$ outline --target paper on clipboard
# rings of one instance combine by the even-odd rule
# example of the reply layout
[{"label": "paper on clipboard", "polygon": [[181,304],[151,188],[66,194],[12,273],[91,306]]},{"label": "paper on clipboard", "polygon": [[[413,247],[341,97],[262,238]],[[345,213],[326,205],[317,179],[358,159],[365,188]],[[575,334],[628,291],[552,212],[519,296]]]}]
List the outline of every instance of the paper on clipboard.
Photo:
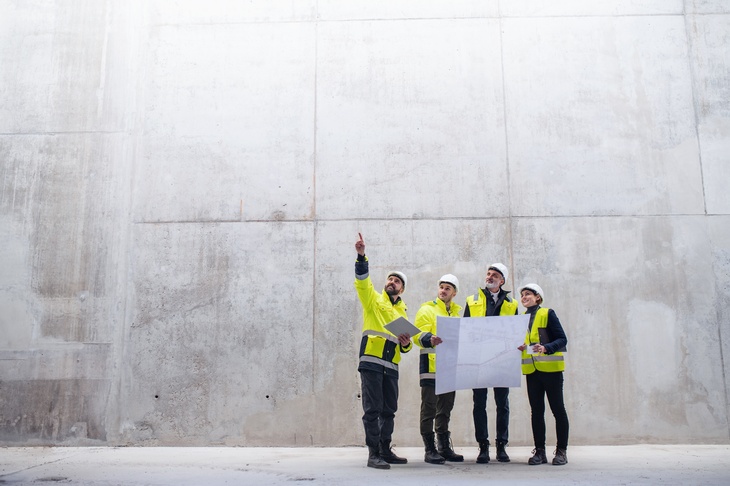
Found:
[{"label": "paper on clipboard", "polygon": [[419,329],[406,319],[402,317],[401,317],[389,323],[384,326],[387,330],[396,336],[403,334],[407,334],[410,336],[414,336],[422,331]]}]

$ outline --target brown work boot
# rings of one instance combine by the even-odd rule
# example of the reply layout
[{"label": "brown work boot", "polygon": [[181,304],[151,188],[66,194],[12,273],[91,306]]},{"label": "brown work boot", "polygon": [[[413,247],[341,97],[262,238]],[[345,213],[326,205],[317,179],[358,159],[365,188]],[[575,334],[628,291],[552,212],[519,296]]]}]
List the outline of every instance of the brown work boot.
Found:
[{"label": "brown work boot", "polygon": [[528,459],[528,465],[536,465],[548,463],[547,459],[545,449],[540,449],[536,448],[532,450],[533,456]]},{"label": "brown work boot", "polygon": [[564,465],[568,463],[567,454],[567,450],[565,449],[556,448],[552,462],[553,465]]}]

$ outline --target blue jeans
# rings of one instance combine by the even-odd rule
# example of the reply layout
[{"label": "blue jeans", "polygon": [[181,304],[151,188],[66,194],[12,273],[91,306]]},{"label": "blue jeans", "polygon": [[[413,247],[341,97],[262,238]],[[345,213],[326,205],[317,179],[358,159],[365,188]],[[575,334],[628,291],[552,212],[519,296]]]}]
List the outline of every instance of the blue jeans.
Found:
[{"label": "blue jeans", "polygon": [[[478,443],[487,442],[489,437],[487,423],[487,401],[488,389],[473,389],[473,416],[475,431],[475,438]],[[508,439],[509,413],[509,388],[493,388],[496,407],[496,415],[497,441],[507,443]]]}]

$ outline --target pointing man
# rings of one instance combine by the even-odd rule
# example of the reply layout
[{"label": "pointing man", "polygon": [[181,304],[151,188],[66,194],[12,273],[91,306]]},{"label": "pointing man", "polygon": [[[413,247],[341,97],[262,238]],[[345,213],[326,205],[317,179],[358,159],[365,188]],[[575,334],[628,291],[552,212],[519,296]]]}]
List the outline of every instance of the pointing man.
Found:
[{"label": "pointing man", "polygon": [[367,466],[382,469],[389,469],[391,464],[406,464],[407,459],[395,455],[390,446],[398,397],[398,364],[402,353],[409,352],[412,347],[409,334],[403,334],[396,337],[385,329],[385,325],[400,317],[407,318],[406,312],[407,308],[400,296],[404,291],[406,284],[406,277],[402,272],[394,271],[389,272],[382,294],[376,291],[370,278],[368,260],[365,254],[365,244],[360,233],[355,246],[358,255],[355,266],[355,287],[363,309],[363,322],[358,369],[361,378],[362,402],[364,413],[362,418],[364,426],[369,455]]}]

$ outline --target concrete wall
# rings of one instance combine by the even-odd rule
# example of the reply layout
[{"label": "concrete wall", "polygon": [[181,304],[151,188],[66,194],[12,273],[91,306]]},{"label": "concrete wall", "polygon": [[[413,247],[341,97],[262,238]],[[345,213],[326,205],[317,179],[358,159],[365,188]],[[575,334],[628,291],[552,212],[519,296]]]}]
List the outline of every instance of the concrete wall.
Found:
[{"label": "concrete wall", "polygon": [[[565,391],[573,444],[729,442],[730,301],[730,3],[722,0],[376,1],[1,0],[0,13],[0,440],[3,444],[268,445],[362,445],[357,356],[362,317],[352,284],[356,232],[364,233],[375,284],[381,286],[388,268],[402,268],[410,278],[405,298],[413,318],[421,302],[435,297],[437,277],[451,271],[462,281],[461,303],[482,284],[487,263],[505,261],[512,272],[507,288],[536,280],[563,322],[571,342]],[[394,440],[398,445],[419,445],[417,353],[403,357],[400,406]],[[511,440],[514,445],[530,445],[529,409],[524,388],[512,390]],[[459,392],[451,428],[456,445],[473,444],[470,392]]]}]

